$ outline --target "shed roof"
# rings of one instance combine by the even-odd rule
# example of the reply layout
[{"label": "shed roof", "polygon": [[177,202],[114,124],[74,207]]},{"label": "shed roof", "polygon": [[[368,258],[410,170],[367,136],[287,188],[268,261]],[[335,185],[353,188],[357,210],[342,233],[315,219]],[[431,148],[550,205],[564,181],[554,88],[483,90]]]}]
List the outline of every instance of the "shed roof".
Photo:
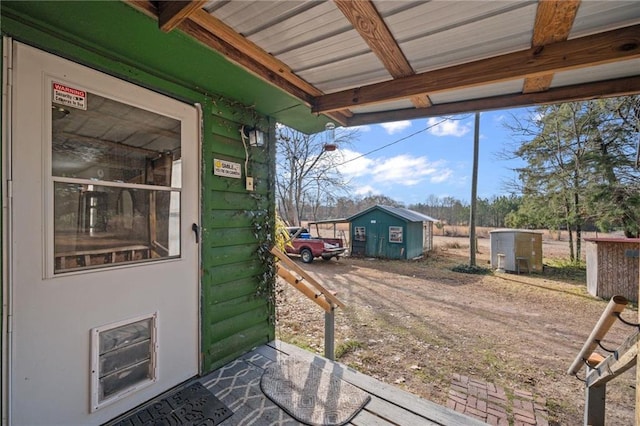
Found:
[{"label": "shed roof", "polygon": [[392,215],[401,219],[408,222],[437,222],[437,220],[431,217],[415,211],[408,209],[404,208],[380,205],[376,205],[353,215],[346,219],[350,222],[357,218],[370,212],[374,210],[381,210]]},{"label": "shed roof", "polygon": [[310,221],[308,223],[309,226],[315,224],[331,224],[344,223],[348,222],[348,218],[337,218],[335,219],[326,219],[322,220]]},{"label": "shed roof", "polygon": [[292,96],[283,124],[296,123],[304,116],[307,120],[300,130],[322,130],[320,121],[330,120],[348,126],[484,110],[640,93],[640,8],[637,1],[608,0],[580,0],[430,1],[336,0],[332,1],[198,0],[181,2],[136,0],[128,3],[158,19],[161,31],[181,31],[220,53],[258,78]]},{"label": "shed roof", "polygon": [[544,232],[540,231],[525,229],[519,229],[503,228],[501,229],[497,229],[490,231],[490,235],[492,233],[523,233],[540,234],[544,234],[542,233]]},{"label": "shed roof", "polygon": [[600,237],[598,238],[584,238],[585,241],[599,243],[599,242],[606,243],[621,243],[636,244],[640,243],[640,238],[630,238]]}]

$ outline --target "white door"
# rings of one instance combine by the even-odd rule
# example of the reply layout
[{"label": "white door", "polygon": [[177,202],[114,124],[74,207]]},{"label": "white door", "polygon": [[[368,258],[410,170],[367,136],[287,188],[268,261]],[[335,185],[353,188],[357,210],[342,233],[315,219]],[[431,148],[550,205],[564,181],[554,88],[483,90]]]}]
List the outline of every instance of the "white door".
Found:
[{"label": "white door", "polygon": [[198,373],[198,246],[192,227],[198,220],[199,126],[196,108],[19,43],[13,43],[12,129],[9,144],[9,288],[10,320],[9,354],[10,418],[13,425],[98,424],[111,419]]}]

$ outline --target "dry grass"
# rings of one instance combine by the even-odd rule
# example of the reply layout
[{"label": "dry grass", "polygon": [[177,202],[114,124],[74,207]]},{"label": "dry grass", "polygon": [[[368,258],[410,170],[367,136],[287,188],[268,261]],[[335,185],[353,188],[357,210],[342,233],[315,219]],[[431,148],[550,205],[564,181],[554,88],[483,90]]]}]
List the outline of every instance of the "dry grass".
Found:
[{"label": "dry grass", "polygon": [[[393,261],[344,258],[339,261],[319,262],[303,266],[329,288],[335,289],[346,306],[336,312],[336,346],[339,350],[340,361],[367,374],[440,404],[445,404],[452,374],[461,374],[476,377],[511,390],[520,389],[529,391],[546,399],[551,425],[581,425],[584,390],[580,382],[565,373],[607,303],[587,295],[584,280],[560,275],[527,275],[499,274],[483,276],[457,273],[450,269],[468,259],[468,241],[463,237],[434,237],[437,249],[420,261]],[[323,311],[290,286],[283,286],[279,293],[277,334],[279,338],[318,353],[323,353]],[[635,369],[607,384],[607,424],[624,425],[633,423]],[[566,241],[544,240],[542,250],[561,258],[567,251]],[[625,339],[630,330],[617,324],[606,338],[609,346],[615,347]],[[477,256],[479,266],[489,260],[489,238],[479,238],[480,252]],[[636,318],[638,313],[628,308],[627,318]]]},{"label": "dry grass", "polygon": [[[343,237],[348,243],[349,239],[349,223],[339,223],[334,225],[332,224],[317,224],[317,233],[315,224],[310,230],[313,235],[319,234],[322,237]],[[447,237],[468,238],[469,234],[469,226],[462,226],[446,225],[441,229],[433,228],[434,237]],[[537,229],[532,231],[541,232],[543,241],[550,242],[564,242],[568,244],[568,231],[558,231],[543,229]],[[479,240],[490,238],[490,232],[499,228],[487,227],[476,227],[476,234]],[[620,232],[609,234],[598,232],[582,232],[582,238],[588,238],[614,236],[621,236]],[[303,226],[308,225],[303,222]]]}]

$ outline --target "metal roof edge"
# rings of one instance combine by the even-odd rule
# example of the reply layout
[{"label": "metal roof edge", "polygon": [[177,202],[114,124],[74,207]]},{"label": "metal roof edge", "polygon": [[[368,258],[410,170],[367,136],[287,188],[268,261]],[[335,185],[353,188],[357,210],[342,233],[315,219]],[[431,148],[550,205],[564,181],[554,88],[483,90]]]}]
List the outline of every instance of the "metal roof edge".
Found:
[{"label": "metal roof edge", "polygon": [[[377,204],[366,209],[347,218],[347,221],[351,222],[352,220],[365,214],[375,209],[383,210],[383,211],[400,219],[402,219],[408,222],[424,222],[428,221],[433,222],[439,221],[421,213],[408,209],[404,208],[388,206]],[[411,215],[418,216],[423,218],[425,220],[417,220],[412,217],[408,217]]]},{"label": "metal roof edge", "polygon": [[589,238],[584,238],[584,241],[597,243],[599,242],[622,243],[640,243],[640,238],[610,237],[591,237]]},{"label": "metal roof edge", "polygon": [[488,232],[491,234],[492,233],[505,233],[514,232],[527,233],[538,234],[542,235],[544,231],[533,230],[523,229],[499,228],[501,229],[496,229]]}]

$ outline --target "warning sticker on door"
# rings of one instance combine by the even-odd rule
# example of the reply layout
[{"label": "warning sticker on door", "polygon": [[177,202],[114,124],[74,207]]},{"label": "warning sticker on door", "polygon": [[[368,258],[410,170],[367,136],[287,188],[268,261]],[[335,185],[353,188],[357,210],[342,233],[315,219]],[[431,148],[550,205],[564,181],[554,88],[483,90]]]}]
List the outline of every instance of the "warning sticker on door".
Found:
[{"label": "warning sticker on door", "polygon": [[87,106],[86,102],[87,96],[87,92],[58,83],[54,82],[53,85],[53,102],[59,104],[78,109],[86,110]]}]

